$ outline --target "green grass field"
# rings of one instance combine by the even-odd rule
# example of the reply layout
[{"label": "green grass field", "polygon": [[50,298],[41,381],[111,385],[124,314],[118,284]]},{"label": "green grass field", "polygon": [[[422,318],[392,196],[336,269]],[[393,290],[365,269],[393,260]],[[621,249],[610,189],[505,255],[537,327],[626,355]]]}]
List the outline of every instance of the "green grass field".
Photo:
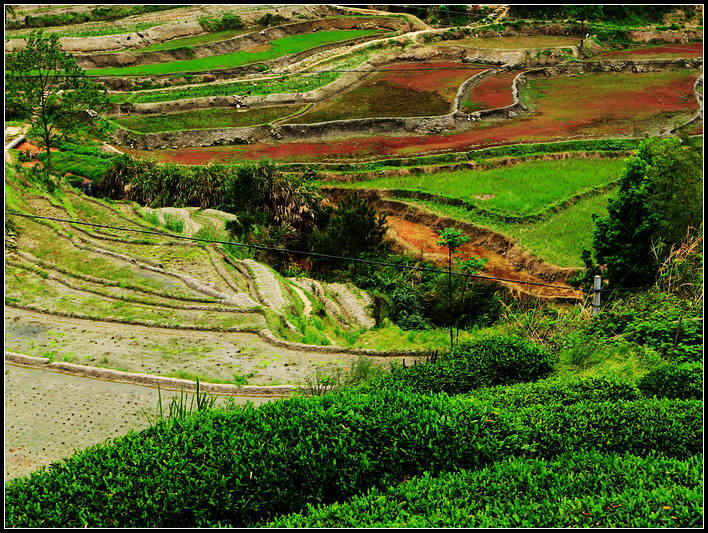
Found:
[{"label": "green grass field", "polygon": [[269,123],[297,112],[305,107],[301,105],[286,105],[249,109],[235,109],[227,108],[196,110],[187,112],[156,115],[130,115],[115,119],[116,123],[124,128],[142,133],[150,133],[172,131],[217,128],[244,127]]},{"label": "green grass field", "polygon": [[433,202],[417,200],[413,202],[404,200],[408,204],[420,206],[440,216],[447,217],[484,227],[503,234],[516,241],[534,255],[561,267],[582,267],[581,254],[584,249],[592,249],[592,233],[595,226],[591,215],[606,216],[607,199],[613,197],[614,192],[592,196],[581,200],[571,206],[534,224],[516,224],[504,223],[477,215],[463,208],[445,205]]},{"label": "green grass field", "polygon": [[479,171],[469,170],[400,177],[393,177],[341,185],[354,188],[397,189],[420,191],[463,200],[487,210],[516,215],[530,215],[544,207],[594,187],[605,185],[619,178],[624,164],[623,159],[605,158],[591,160],[579,158],[553,161],[533,161],[512,166]]},{"label": "green grass field", "polygon": [[195,72],[236,67],[255,62],[270,60],[286,55],[300,52],[323,45],[376,34],[381,30],[333,30],[314,33],[289,36],[272,41],[268,49],[256,52],[240,51],[203,58],[129,67],[108,68],[87,70],[87,74],[95,76],[118,75],[154,75],[184,72]]},{"label": "green grass field", "polygon": [[[323,72],[319,73],[292,73],[285,77],[279,76],[270,76],[247,82],[211,83],[182,88],[159,90],[137,91],[109,94],[109,100],[113,103],[131,102],[136,104],[141,103],[152,103],[192,98],[212,96],[229,96],[235,94],[243,94],[249,92],[253,95],[263,95],[310,91],[324,86],[338,79],[343,74],[340,72]],[[316,70],[324,69],[333,70],[349,70],[354,69],[377,53],[377,50],[366,49],[352,54],[348,54],[343,58],[336,58],[330,64],[317,66]]]}]

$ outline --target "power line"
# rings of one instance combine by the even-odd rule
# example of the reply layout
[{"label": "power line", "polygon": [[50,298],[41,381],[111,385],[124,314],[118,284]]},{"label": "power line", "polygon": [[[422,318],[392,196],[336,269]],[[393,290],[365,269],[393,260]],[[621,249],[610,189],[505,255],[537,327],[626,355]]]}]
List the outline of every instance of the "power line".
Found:
[{"label": "power line", "polygon": [[[429,71],[471,70],[479,70],[480,67],[451,67],[429,68],[391,69],[374,69],[368,70],[346,69],[316,70],[306,70],[294,72],[284,72],[280,73],[276,72],[264,73],[276,77],[290,76],[304,74],[339,73],[348,73],[353,72],[360,73],[383,72],[406,72]],[[95,78],[118,77],[148,77],[171,76],[179,75],[184,76],[213,73],[222,70],[228,70],[229,68],[219,69],[199,71],[179,72],[156,74],[127,74],[123,75],[119,74],[101,75],[96,74],[76,75],[60,75],[62,74],[44,76],[34,75],[8,75],[5,77],[16,78],[65,78],[86,77]],[[249,79],[244,79],[242,83],[248,83]],[[230,67],[233,68],[241,68],[239,67]]]},{"label": "power line", "polygon": [[[239,243],[231,241],[223,241],[176,235],[163,232],[105,225],[60,218],[26,214],[6,210],[7,214],[29,218],[48,220],[115,230],[156,235],[177,239],[227,245],[260,250],[302,255],[380,266],[391,266],[411,270],[448,274],[447,270],[413,266],[393,262],[362,259],[311,252],[244,243]],[[493,281],[499,281],[553,288],[568,291],[577,291],[574,288],[536,282],[517,280],[452,271],[452,274],[461,276]]]}]

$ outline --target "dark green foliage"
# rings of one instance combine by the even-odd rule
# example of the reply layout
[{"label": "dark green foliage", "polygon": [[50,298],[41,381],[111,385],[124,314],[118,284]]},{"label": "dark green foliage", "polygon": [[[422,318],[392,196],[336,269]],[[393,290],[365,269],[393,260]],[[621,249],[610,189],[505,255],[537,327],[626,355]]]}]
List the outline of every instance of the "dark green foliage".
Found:
[{"label": "dark green foliage", "polygon": [[644,455],[655,453],[683,459],[700,452],[702,445],[702,402],[692,401],[650,400],[619,403],[584,403],[565,407],[543,406],[495,415],[486,405],[445,395],[429,396],[383,390],[374,395],[347,392],[268,403],[257,409],[249,405],[231,412],[210,411],[151,428],[81,452],[43,472],[8,483],[6,487],[6,526],[79,527],[83,526],[150,527],[229,525],[246,526],[283,514],[301,511],[307,503],[325,504],[343,500],[369,488],[390,485],[426,471],[434,475],[453,469],[473,469],[515,455],[549,458],[561,453],[586,450]]},{"label": "dark green foliage", "polygon": [[465,471],[446,474],[436,478],[427,473],[408,482],[384,489],[372,489],[348,502],[316,507],[309,505],[306,513],[283,516],[270,523],[267,527],[310,528],[372,527],[381,528],[498,528],[647,527],[700,527],[702,523],[702,454],[683,461],[654,456],[643,458],[628,454],[602,454],[595,452],[566,453],[551,461],[514,459],[504,460],[477,471]]},{"label": "dark green foliage", "polygon": [[92,21],[111,21],[139,14],[179,8],[186,6],[172,5],[142,5],[122,6],[117,5],[113,6],[108,6],[96,7],[90,11],[76,12],[71,11],[61,13],[33,16],[27,15],[22,23],[18,20],[10,21],[14,23],[7,26],[11,29],[18,29],[23,27],[30,28],[37,28],[53,26],[59,26],[82,23]]},{"label": "dark green foliage", "polygon": [[408,268],[413,266],[421,268],[436,268],[432,263],[417,260],[407,256],[389,254],[378,258],[395,266],[357,265],[353,278],[357,286],[370,292],[379,298],[379,311],[375,317],[379,325],[384,317],[389,319],[405,330],[416,329],[427,329],[431,327],[430,315],[425,308],[425,302],[430,298],[432,285],[438,275],[429,272],[412,270]]},{"label": "dark green foliage", "polygon": [[564,379],[552,378],[531,383],[522,383],[509,386],[499,386],[475,390],[469,396],[477,400],[487,402],[497,408],[505,409],[530,407],[536,405],[569,405],[586,401],[605,401],[616,402],[636,400],[640,398],[639,391],[634,384],[616,379],[617,378],[578,378]]},{"label": "dark green foliage", "polygon": [[638,381],[638,387],[644,395],[651,397],[683,399],[695,399],[699,400],[703,398],[703,363],[687,363],[683,364],[666,364],[652,370]]},{"label": "dark green foliage", "polygon": [[203,17],[199,19],[199,23],[205,31],[212,32],[240,29],[244,27],[243,21],[238,15],[231,13],[226,13],[221,18],[209,17]]},{"label": "dark green foliage", "polygon": [[551,355],[542,347],[517,336],[497,336],[456,345],[452,351],[441,355],[427,362],[408,367],[392,367],[391,378],[393,385],[421,393],[436,392],[445,392],[449,394],[462,394],[478,388],[532,381],[545,377],[551,370]]},{"label": "dark green foliage", "polygon": [[[331,212],[323,230],[316,230],[311,236],[311,247],[319,253],[356,258],[363,254],[371,254],[376,255],[384,250],[384,237],[387,231],[386,218],[383,214],[377,215],[376,210],[355,193],[347,197]],[[323,259],[317,259],[320,265],[332,264],[331,260]],[[332,266],[342,266],[338,261]]]},{"label": "dark green foliage", "polygon": [[284,17],[278,14],[273,14],[269,12],[255,21],[257,26],[267,27],[280,25],[288,21]]},{"label": "dark green foliage", "polygon": [[674,138],[664,139],[655,138],[642,142],[636,156],[629,159],[625,170],[620,180],[618,196],[608,202],[608,217],[596,220],[596,227],[593,237],[596,256],[599,262],[607,264],[607,276],[614,287],[650,286],[656,279],[659,264],[667,257],[671,247],[683,240],[689,227],[698,228],[702,221],[702,148],[686,141]]},{"label": "dark green foliage", "polygon": [[639,24],[649,22],[660,22],[665,15],[676,9],[676,5],[615,5],[589,6],[567,5],[549,5],[543,6],[518,4],[510,7],[509,14],[510,18],[529,18],[545,20],[550,19],[567,19],[578,20],[582,18],[587,21],[606,22],[610,21]]},{"label": "dark green foliage", "polygon": [[625,340],[656,350],[663,356],[674,361],[696,361],[702,359],[703,340],[702,319],[702,302],[697,304],[679,296],[653,290],[624,300],[619,300],[606,307],[589,325],[588,333],[592,335],[600,335],[607,338],[621,336]]}]

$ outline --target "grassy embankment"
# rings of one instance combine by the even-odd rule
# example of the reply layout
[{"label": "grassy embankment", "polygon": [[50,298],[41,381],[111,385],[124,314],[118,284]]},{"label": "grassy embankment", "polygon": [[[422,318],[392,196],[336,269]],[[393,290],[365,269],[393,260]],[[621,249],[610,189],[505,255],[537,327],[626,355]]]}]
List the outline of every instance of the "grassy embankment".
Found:
[{"label": "grassy embankment", "polygon": [[[115,92],[108,95],[111,103],[121,103],[128,102],[136,104],[161,102],[211,96],[229,96],[235,94],[265,95],[282,93],[305,92],[322,87],[336,80],[341,76],[343,72],[322,72],[320,73],[291,73],[286,76],[272,75],[267,75],[259,79],[244,81],[197,84],[188,87],[169,89],[156,89],[140,91],[122,92]],[[380,51],[373,49],[365,49],[317,66],[314,70],[349,70],[354,69]]]},{"label": "grassy embankment", "polygon": [[274,40],[261,51],[240,51],[202,58],[136,66],[96,69],[87,70],[87,74],[92,76],[151,75],[157,75],[184,72],[196,72],[236,67],[260,61],[270,60],[287,55],[304,51],[318,46],[361,37],[377,34],[380,30],[333,30],[314,33],[289,36]]}]

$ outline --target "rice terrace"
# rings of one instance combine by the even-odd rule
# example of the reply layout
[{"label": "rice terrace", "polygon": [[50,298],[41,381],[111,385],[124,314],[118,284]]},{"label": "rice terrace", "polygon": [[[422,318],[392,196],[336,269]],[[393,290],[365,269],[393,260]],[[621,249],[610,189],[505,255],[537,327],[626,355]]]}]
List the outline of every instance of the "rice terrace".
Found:
[{"label": "rice terrace", "polygon": [[428,528],[703,527],[703,5],[29,5],[5,5],[5,527],[304,527]]}]

